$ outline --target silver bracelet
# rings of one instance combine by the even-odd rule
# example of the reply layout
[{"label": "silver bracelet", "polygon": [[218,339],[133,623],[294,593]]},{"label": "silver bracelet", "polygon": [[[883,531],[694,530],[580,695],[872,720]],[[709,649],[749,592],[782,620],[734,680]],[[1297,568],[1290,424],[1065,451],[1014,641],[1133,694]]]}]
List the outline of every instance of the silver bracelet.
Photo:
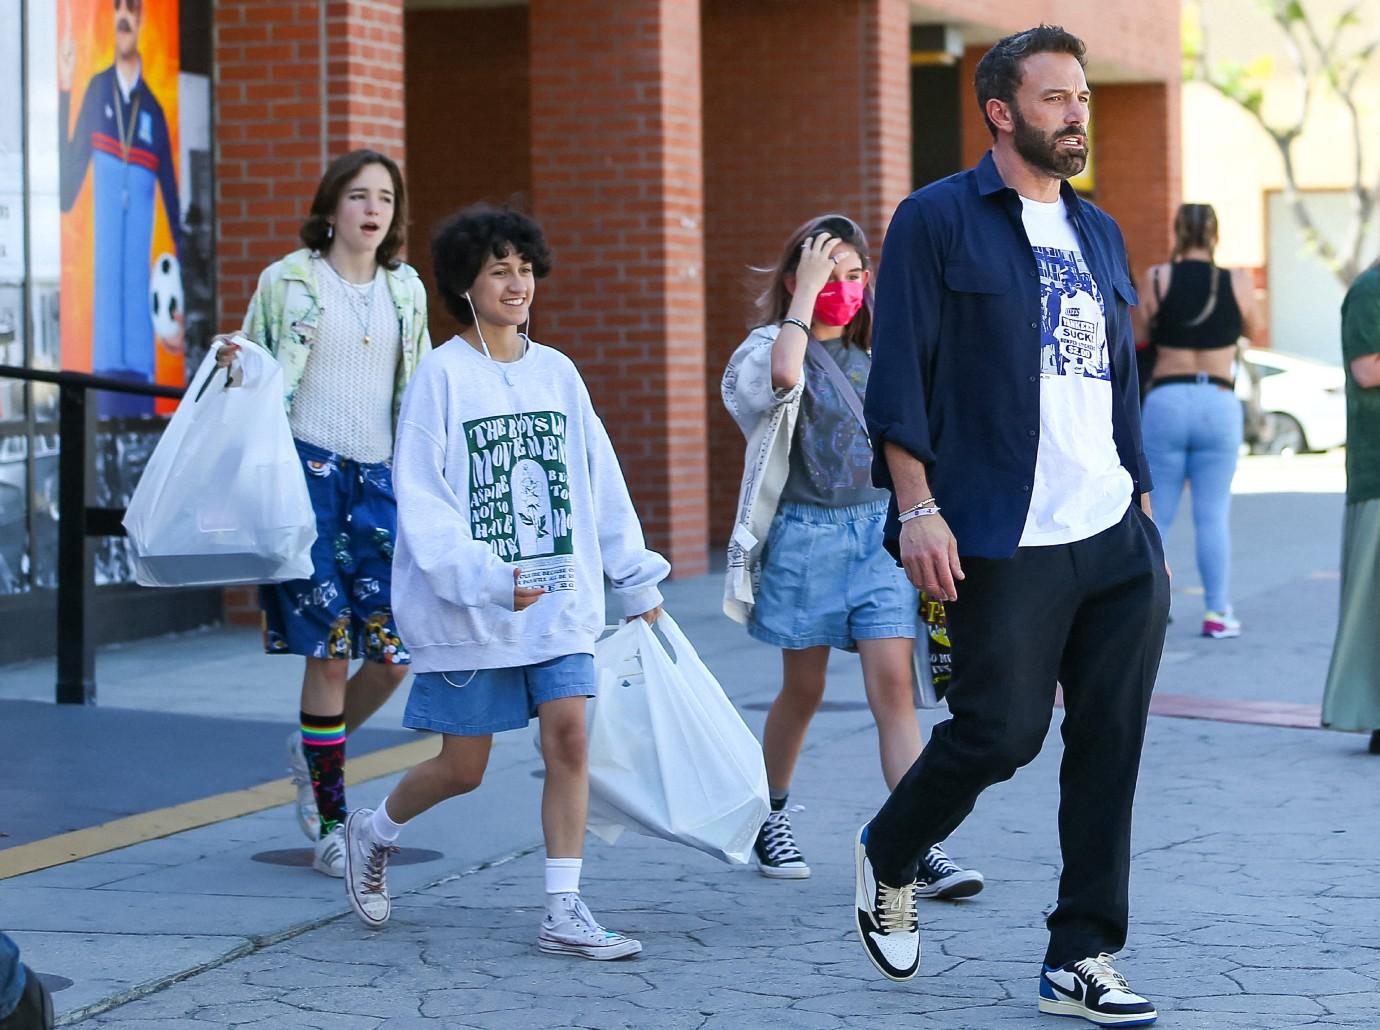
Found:
[{"label": "silver bracelet", "polygon": [[789,324],[796,326],[802,330],[808,337],[810,334],[810,326],[802,320],[794,317],[787,317],[782,320],[782,327]]},{"label": "silver bracelet", "polygon": [[898,514],[898,521],[901,525],[913,519],[927,516],[940,514],[940,507],[931,503],[927,504],[922,503],[914,506]]}]

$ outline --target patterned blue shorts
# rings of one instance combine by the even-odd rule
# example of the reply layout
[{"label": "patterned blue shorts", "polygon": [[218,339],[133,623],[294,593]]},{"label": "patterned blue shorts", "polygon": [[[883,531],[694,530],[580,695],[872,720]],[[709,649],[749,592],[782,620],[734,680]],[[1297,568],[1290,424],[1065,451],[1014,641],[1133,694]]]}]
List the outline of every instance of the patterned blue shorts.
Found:
[{"label": "patterned blue shorts", "polygon": [[390,464],[362,464],[301,441],[294,441],[305,470],[308,489],[317,520],[317,539],[312,549],[313,577],[260,587],[265,651],[270,654],[293,654],[316,658],[359,659],[390,664],[407,664],[411,659],[399,636],[390,605],[391,571],[397,516]]}]

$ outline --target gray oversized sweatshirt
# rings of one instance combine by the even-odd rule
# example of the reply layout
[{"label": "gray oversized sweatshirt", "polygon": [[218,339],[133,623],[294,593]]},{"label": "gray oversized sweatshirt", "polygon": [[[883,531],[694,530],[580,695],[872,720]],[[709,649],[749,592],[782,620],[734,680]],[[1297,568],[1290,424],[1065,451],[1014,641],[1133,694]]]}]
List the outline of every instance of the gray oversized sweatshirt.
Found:
[{"label": "gray oversized sweatshirt", "polygon": [[[407,389],[399,416],[393,471],[398,504],[398,538],[393,567],[392,605],[415,671],[461,671],[529,665],[568,654],[591,653],[605,623],[604,578],[608,578],[626,616],[638,615],[662,604],[658,585],[669,573],[669,562],[647,547],[613,448],[575,365],[560,352],[532,341],[520,361],[497,364],[457,336],[424,357]],[[542,586],[549,592],[521,613],[513,611],[514,568],[521,568],[523,585]]]}]

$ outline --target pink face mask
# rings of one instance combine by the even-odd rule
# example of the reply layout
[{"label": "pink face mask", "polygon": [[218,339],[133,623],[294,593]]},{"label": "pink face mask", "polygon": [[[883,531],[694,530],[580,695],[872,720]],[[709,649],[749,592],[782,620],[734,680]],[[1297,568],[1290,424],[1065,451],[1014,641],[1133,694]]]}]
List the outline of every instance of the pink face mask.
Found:
[{"label": "pink face mask", "polygon": [[852,320],[863,304],[865,287],[863,281],[830,281],[821,290],[816,299],[813,318],[822,323],[833,326],[845,326]]}]

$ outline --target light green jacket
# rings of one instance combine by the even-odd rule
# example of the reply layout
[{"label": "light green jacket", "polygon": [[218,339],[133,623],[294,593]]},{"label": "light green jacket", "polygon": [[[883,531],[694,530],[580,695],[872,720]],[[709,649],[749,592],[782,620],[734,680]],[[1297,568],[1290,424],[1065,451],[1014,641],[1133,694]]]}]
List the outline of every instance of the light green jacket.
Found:
[{"label": "light green jacket", "polygon": [[[284,371],[285,407],[289,411],[305,370],[324,310],[318,281],[319,263],[325,259],[317,252],[302,248],[269,266],[261,275],[242,327],[243,334],[269,351],[277,360]],[[425,289],[417,272],[410,265],[402,264],[386,273],[388,288],[399,318],[401,349],[393,395],[393,414],[395,426],[404,391],[422,356],[430,349]]]}]

